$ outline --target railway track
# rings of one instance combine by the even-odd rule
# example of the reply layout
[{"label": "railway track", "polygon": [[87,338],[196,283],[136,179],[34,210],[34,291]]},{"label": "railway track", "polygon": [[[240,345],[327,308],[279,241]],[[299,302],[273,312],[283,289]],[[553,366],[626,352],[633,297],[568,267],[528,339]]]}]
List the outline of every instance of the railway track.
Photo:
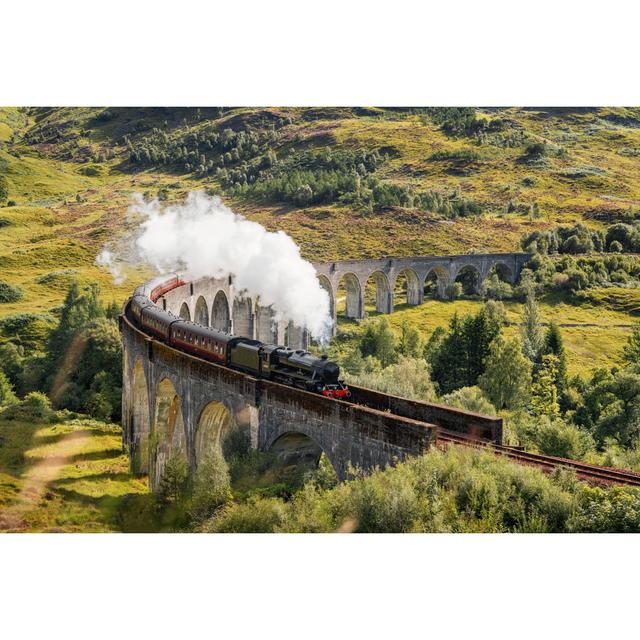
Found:
[{"label": "railway track", "polygon": [[481,440],[455,432],[439,429],[437,438],[437,442],[446,445],[454,444],[479,448],[489,448],[496,453],[519,463],[539,468],[544,472],[549,473],[558,468],[566,468],[574,470],[578,478],[593,484],[606,485],[614,484],[640,487],[640,475],[630,471],[601,467],[563,458],[526,452],[513,447],[498,445],[490,441]]}]

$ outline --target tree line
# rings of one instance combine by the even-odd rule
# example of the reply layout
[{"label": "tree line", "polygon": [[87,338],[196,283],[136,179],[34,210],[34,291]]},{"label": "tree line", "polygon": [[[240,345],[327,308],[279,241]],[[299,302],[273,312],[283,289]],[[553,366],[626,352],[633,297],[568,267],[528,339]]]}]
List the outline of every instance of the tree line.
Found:
[{"label": "tree line", "polygon": [[417,191],[412,187],[378,179],[374,172],[387,160],[388,155],[377,150],[370,151],[360,149],[355,151],[337,150],[294,152],[285,161],[263,162],[245,165],[233,170],[222,170],[218,175],[230,194],[235,196],[250,195],[254,198],[268,202],[282,202],[301,207],[322,204],[340,204],[352,206],[367,212],[390,206],[413,208],[423,211],[436,213],[448,218],[481,214],[482,207],[472,199],[463,196],[459,189],[447,193],[430,190]]},{"label": "tree line", "polygon": [[622,253],[640,253],[640,220],[632,223],[625,223],[619,222],[608,226],[605,231],[589,229],[586,225],[579,223],[573,226],[559,226],[548,231],[538,230],[524,236],[521,241],[522,249],[531,253],[548,254],[584,254],[608,252],[617,254]]}]

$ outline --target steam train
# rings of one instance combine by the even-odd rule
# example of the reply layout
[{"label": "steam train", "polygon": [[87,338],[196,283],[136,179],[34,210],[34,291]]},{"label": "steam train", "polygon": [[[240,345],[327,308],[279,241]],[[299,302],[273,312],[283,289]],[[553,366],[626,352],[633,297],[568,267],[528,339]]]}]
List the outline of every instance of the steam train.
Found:
[{"label": "steam train", "polygon": [[158,307],[154,302],[164,293],[184,283],[176,277],[175,281],[164,281],[153,288],[147,296],[140,287],[127,304],[126,314],[136,325],[165,343],[213,362],[259,377],[264,378],[334,398],[345,398],[350,396],[349,389],[339,377],[339,366],[324,356],[318,357],[304,350],[294,350],[286,347],[263,343],[257,340],[233,335],[186,320]]}]

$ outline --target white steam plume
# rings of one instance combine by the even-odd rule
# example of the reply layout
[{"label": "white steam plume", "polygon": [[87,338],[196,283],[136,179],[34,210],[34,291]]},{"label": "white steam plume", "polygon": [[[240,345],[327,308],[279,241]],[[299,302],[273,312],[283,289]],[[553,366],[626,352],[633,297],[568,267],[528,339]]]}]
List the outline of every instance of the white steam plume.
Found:
[{"label": "white steam plume", "polygon": [[248,220],[227,207],[216,197],[211,198],[200,192],[191,192],[184,203],[164,206],[157,200],[147,202],[139,195],[134,196],[134,201],[127,213],[127,223],[131,230],[124,238],[104,248],[97,259],[98,263],[109,268],[117,282],[123,282],[125,266],[147,264],[159,272],[186,271],[195,278],[206,276],[223,277],[234,273],[236,291],[246,291],[245,295],[254,299],[259,296],[261,305],[272,306],[277,319],[291,320],[298,326],[308,329],[314,338],[322,342],[328,341],[332,324],[328,294],[319,283],[313,265],[301,257],[299,248],[289,235],[281,231],[269,232],[259,224]]}]

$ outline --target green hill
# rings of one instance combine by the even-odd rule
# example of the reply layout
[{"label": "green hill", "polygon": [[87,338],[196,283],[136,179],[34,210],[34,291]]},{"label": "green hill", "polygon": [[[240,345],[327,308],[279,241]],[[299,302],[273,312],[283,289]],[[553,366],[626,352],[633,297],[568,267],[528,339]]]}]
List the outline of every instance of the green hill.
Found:
[{"label": "green hill", "polygon": [[401,109],[377,108],[205,108],[0,108],[0,171],[6,178],[10,206],[0,207],[0,278],[23,290],[22,299],[0,305],[0,316],[20,312],[46,312],[60,304],[70,278],[100,282],[104,297],[121,301],[131,288],[130,282],[118,287],[93,262],[104,242],[118,234],[130,197],[135,192],[174,201],[195,188],[218,194],[236,210],[272,229],[284,229],[300,244],[305,257],[316,260],[390,255],[435,254],[516,250],[524,233],[579,221],[600,229],[613,221],[636,219],[640,204],[640,109],[612,108]]}]

